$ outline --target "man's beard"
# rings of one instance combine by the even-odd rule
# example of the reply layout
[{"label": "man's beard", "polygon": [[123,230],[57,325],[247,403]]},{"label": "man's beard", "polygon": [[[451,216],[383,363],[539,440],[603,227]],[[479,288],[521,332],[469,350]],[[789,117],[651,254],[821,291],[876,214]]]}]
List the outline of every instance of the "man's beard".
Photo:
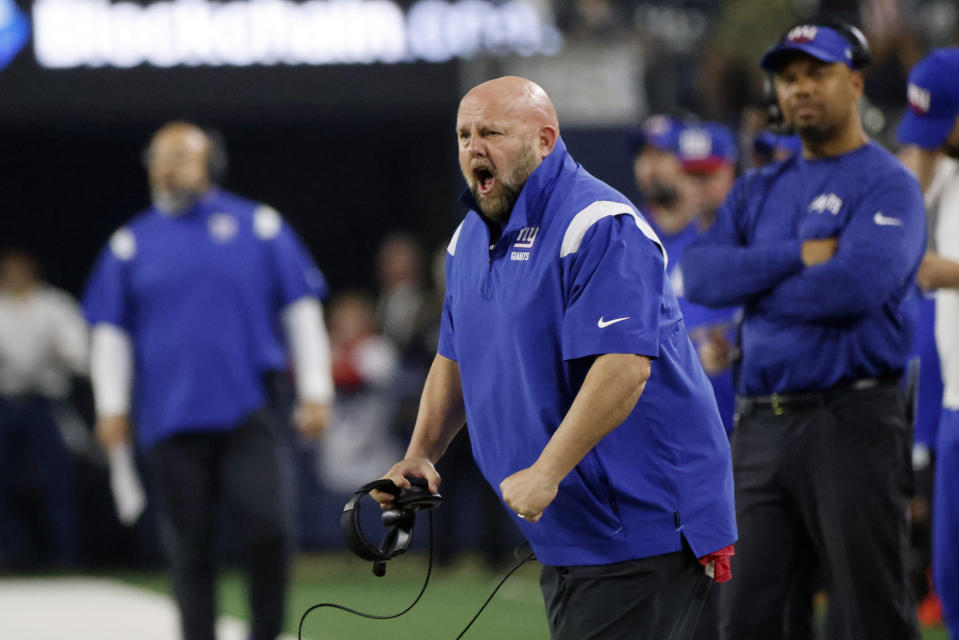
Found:
[{"label": "man's beard", "polygon": [[509,217],[518,197],[530,175],[537,168],[539,160],[534,152],[532,144],[526,144],[509,172],[495,177],[498,182],[499,194],[492,193],[483,197],[479,192],[478,182],[469,174],[467,179],[470,191],[482,214],[486,217],[501,224],[505,224]]},{"label": "man's beard", "polygon": [[175,215],[183,212],[190,208],[199,198],[201,194],[191,190],[177,190],[155,189],[151,189],[151,198],[155,208],[164,213]]},{"label": "man's beard", "polygon": [[803,126],[798,126],[794,128],[803,143],[804,142],[813,145],[820,145],[836,138],[840,135],[840,127],[824,123],[819,123]]}]

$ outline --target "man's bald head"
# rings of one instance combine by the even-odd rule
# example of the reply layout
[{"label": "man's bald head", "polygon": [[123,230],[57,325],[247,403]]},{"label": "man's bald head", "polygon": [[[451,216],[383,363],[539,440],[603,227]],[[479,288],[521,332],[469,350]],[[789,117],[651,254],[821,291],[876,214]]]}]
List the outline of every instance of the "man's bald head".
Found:
[{"label": "man's bald head", "polygon": [[197,125],[183,121],[173,121],[162,126],[152,137],[150,145],[151,150],[157,146],[179,145],[196,153],[209,153],[211,149],[211,143],[205,132]]},{"label": "man's bald head", "polygon": [[164,211],[176,213],[184,210],[193,204],[211,185],[211,177],[209,173],[209,162],[213,147],[211,140],[201,128],[188,122],[176,121],[162,126],[154,135],[148,148],[146,160],[152,194],[155,206]]},{"label": "man's bald head", "polygon": [[496,105],[511,117],[535,127],[550,126],[559,131],[559,124],[555,109],[548,95],[539,85],[527,79],[516,76],[505,76],[481,83],[468,92],[461,101],[460,108],[474,104]]},{"label": "man's bald head", "polygon": [[491,219],[503,223],[508,219],[517,198],[530,175],[552,151],[559,134],[559,125],[555,110],[546,92],[535,83],[521,77],[507,76],[484,82],[470,90],[461,100],[457,115],[460,167],[481,212]]}]

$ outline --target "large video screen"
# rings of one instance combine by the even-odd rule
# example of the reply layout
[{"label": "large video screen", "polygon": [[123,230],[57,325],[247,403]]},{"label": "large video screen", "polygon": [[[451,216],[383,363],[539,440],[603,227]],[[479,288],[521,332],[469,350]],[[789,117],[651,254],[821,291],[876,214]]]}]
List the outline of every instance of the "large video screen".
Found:
[{"label": "large video screen", "polygon": [[555,54],[562,38],[532,2],[480,0],[399,2],[394,0],[163,0],[152,2],[97,0],[0,0],[0,117],[11,119],[83,119],[148,118],[181,110],[196,115],[263,119],[263,115],[293,113],[321,115],[335,110],[374,114],[413,112],[447,107],[457,96],[456,61],[479,56]]}]

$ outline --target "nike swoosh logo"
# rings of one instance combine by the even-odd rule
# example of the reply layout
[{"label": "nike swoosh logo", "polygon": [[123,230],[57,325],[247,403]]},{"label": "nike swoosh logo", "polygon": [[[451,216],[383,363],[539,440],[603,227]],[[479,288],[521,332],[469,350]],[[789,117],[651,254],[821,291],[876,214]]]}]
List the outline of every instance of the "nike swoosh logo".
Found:
[{"label": "nike swoosh logo", "polygon": [[597,326],[600,328],[605,328],[613,324],[629,319],[629,317],[624,317],[612,319],[608,321],[605,321],[602,316],[598,321]]},{"label": "nike swoosh logo", "polygon": [[873,219],[875,223],[880,226],[902,226],[903,222],[901,219],[887,216],[883,215],[881,211],[877,211],[875,214]]}]

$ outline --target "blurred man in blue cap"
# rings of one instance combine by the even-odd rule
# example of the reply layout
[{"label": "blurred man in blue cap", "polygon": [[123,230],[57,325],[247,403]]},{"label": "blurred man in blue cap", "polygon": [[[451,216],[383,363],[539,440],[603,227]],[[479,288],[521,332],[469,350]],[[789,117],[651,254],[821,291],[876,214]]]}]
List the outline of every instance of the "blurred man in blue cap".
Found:
[{"label": "blurred man in blue cap", "polygon": [[735,136],[729,128],[718,123],[706,122],[687,126],[680,132],[678,140],[678,155],[683,169],[691,179],[698,225],[704,230],[711,226],[716,212],[735,182],[739,152]]},{"label": "blurred man in blue cap", "polygon": [[732,438],[737,517],[741,536],[733,562],[736,578],[723,590],[722,625],[726,638],[793,639],[802,621],[792,607],[804,608],[795,595],[808,588],[811,570],[819,566],[828,596],[826,639],[918,640],[920,634],[906,573],[907,509],[910,497],[912,432],[899,382],[904,370],[915,319],[914,280],[926,246],[922,195],[916,180],[895,157],[865,135],[857,106],[865,88],[861,70],[871,62],[863,34],[846,24],[804,23],[789,30],[762,58],[761,67],[771,74],[784,119],[800,137],[803,153],[742,175],[719,210],[712,228],[685,250],[683,261],[685,292],[691,301],[714,307],[743,306],[737,379],[737,424]]},{"label": "blurred man in blue cap", "polygon": [[684,234],[695,212],[691,188],[677,155],[679,137],[684,125],[669,116],[659,114],[648,117],[641,127],[631,138],[630,142],[636,186],[642,196],[642,208],[659,235],[669,255],[676,255],[674,244],[685,245]]},{"label": "blurred man in blue cap", "polygon": [[[691,232],[683,235],[689,243],[707,230],[713,223],[717,211],[735,182],[739,152],[735,136],[729,128],[717,123],[706,122],[685,125],[678,135],[678,159],[689,180],[695,216],[690,223]],[[670,273],[672,285],[679,301],[685,323],[712,385],[727,434],[732,431],[735,402],[731,365],[737,354],[734,317],[737,310],[729,308],[711,309],[691,302],[684,296],[682,270],[678,256]]]},{"label": "blurred man in blue cap", "polygon": [[[693,216],[688,226],[688,232],[679,235],[684,239],[683,248],[702,234],[714,223],[715,215],[735,181],[739,153],[735,135],[727,126],[711,122],[684,123],[677,136],[677,158],[688,180],[693,206]],[[725,431],[730,434],[734,426],[735,396],[732,365],[738,354],[736,320],[741,311],[734,308],[712,309],[692,302],[685,297],[682,270],[679,258],[683,252],[674,250],[677,257],[669,267],[670,281],[680,306],[686,328],[705,372],[711,384]],[[712,640],[718,637],[720,588],[711,590],[704,605],[695,640]]]},{"label": "blurred man in blue cap", "polygon": [[934,227],[935,250],[926,253],[917,277],[918,284],[926,291],[936,290],[935,330],[944,384],[943,405],[936,442],[936,462],[933,507],[933,579],[942,603],[943,616],[952,638],[959,638],[959,550],[956,545],[959,534],[959,502],[949,490],[959,486],[959,161],[959,47],[935,50],[917,65],[909,75],[908,94],[909,108],[898,131],[899,142],[915,146],[908,155],[924,187],[930,225]]}]

